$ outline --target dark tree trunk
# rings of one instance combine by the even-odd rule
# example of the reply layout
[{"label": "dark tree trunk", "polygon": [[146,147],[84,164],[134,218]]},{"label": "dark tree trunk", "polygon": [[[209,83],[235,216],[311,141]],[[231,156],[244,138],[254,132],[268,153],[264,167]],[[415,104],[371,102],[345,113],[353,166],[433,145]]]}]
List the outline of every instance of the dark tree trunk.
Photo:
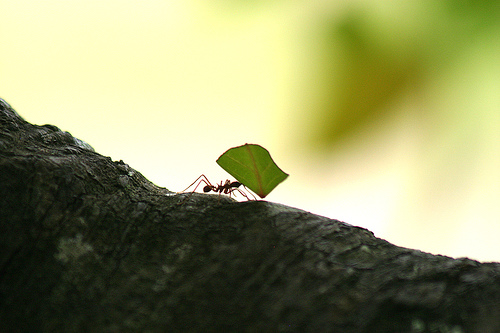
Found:
[{"label": "dark tree trunk", "polygon": [[156,186],[126,164],[100,155],[85,143],[51,125],[37,126],[24,121],[8,104],[0,101],[0,332],[219,332],[223,331],[262,332],[500,332],[500,264],[438,256],[396,246],[376,237],[368,230],[286,206],[263,201],[237,202],[217,195],[195,194],[188,198]]}]

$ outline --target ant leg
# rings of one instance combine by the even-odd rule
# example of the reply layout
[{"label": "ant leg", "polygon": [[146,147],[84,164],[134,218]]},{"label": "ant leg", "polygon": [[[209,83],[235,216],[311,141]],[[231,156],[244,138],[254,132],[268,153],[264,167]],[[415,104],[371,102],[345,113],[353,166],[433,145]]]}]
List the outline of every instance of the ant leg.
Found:
[{"label": "ant leg", "polygon": [[239,193],[248,200],[250,200],[246,194],[239,189],[238,188],[234,188],[231,192],[237,191]]},{"label": "ant leg", "polygon": [[205,184],[211,186],[209,187],[213,187],[211,183],[209,181],[207,177],[203,174],[202,174],[191,184],[185,189],[182,191],[177,193],[181,193],[184,192],[192,186],[197,182],[199,181],[199,182],[196,186],[194,191],[195,191],[197,187],[202,183],[200,182],[205,182]]},{"label": "ant leg", "polygon": [[[231,189],[228,193],[230,197],[232,192],[233,193],[235,191],[239,192],[239,193],[249,201],[253,201],[252,200],[252,199],[247,196],[249,195],[247,195],[241,190],[237,188],[232,188],[234,189]],[[257,200],[253,194],[251,195],[255,198],[253,200],[256,200]],[[252,193],[250,192],[249,192],[250,194]]]},{"label": "ant leg", "polygon": [[226,189],[226,185],[229,181],[227,179],[224,185],[222,179],[219,185],[218,183],[216,188],[215,186],[213,189],[214,192],[218,192],[218,199],[220,202],[220,197],[222,193],[227,194],[228,194],[228,192],[230,197],[230,191],[229,193],[227,188]]},{"label": "ant leg", "polygon": [[[176,192],[179,193],[183,193],[193,185],[197,182],[198,182],[193,191],[183,200],[182,200],[180,204],[182,204],[190,198],[199,186],[201,183],[205,183],[211,190],[214,190],[215,188],[209,181],[207,177],[203,174],[202,174],[190,185],[183,191],[181,192]],[[206,192],[208,191],[203,191]]]},{"label": "ant leg", "polygon": [[[248,189],[244,184],[243,186],[248,193],[254,198],[252,199],[256,201],[258,200],[253,193],[249,190]],[[248,200],[253,200],[251,199],[246,196],[245,196]],[[241,193],[241,190],[240,191]]]}]

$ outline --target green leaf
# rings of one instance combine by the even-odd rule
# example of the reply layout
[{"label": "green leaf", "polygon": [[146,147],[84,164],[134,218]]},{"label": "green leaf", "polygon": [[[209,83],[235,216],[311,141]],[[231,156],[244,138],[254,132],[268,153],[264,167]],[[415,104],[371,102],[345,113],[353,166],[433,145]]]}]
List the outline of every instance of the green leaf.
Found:
[{"label": "green leaf", "polygon": [[259,197],[264,198],[280,183],[289,176],[279,168],[272,159],[268,151],[260,145],[252,144],[246,144],[241,146],[235,147],[228,150],[219,157],[216,162],[226,171],[234,177],[238,181],[257,194]]}]

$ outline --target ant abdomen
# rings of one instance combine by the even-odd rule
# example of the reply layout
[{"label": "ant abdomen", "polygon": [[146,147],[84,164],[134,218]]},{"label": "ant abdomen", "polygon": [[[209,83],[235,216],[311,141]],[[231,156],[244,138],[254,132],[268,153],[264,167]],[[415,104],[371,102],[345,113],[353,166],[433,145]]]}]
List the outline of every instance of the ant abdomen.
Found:
[{"label": "ant abdomen", "polygon": [[235,182],[237,181],[230,183],[230,187],[234,187],[237,188],[242,185],[240,182]]}]

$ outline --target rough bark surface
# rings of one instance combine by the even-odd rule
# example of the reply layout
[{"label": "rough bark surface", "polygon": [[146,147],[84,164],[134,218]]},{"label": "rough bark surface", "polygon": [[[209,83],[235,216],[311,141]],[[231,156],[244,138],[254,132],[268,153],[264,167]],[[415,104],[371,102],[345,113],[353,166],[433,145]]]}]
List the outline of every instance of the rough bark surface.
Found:
[{"label": "rough bark surface", "polygon": [[0,100],[0,332],[225,332],[500,332],[500,263],[482,263],[464,258],[456,259],[395,246],[375,236],[368,230],[290,207],[264,201],[237,202],[217,195],[195,194],[186,199],[186,194],[176,194],[154,185],[122,161],[116,162],[93,151],[90,146],[51,125],[38,126],[25,122],[4,100]]}]

